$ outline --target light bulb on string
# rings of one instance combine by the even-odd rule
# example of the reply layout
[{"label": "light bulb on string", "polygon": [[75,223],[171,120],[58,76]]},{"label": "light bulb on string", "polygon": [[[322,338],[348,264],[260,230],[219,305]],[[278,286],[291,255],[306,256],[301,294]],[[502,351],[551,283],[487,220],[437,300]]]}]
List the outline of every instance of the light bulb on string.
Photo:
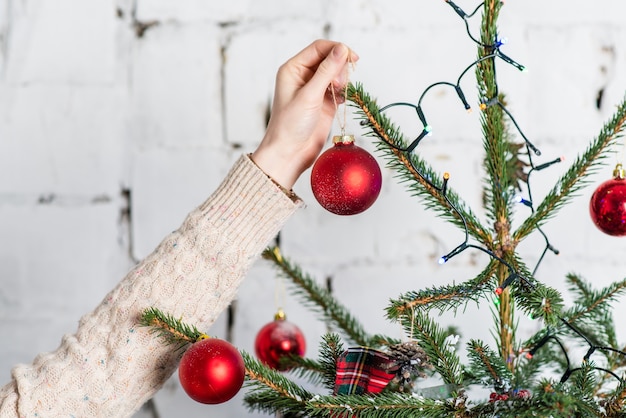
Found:
[{"label": "light bulb on string", "polygon": [[519,203],[532,208],[532,202],[523,198],[521,195],[516,195],[514,198],[515,202],[518,203]]}]

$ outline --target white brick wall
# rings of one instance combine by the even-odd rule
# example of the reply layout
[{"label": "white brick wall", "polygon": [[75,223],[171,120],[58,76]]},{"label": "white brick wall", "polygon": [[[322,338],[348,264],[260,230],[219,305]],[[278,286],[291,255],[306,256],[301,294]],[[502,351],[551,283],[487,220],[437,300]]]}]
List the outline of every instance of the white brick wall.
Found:
[{"label": "white brick wall", "polygon": [[[362,56],[353,78],[364,83],[368,91],[383,103],[414,100],[433,81],[452,80],[476,57],[473,44],[466,38],[463,23],[444,2],[350,0],[338,2],[158,0],[0,0],[0,336],[0,384],[8,380],[12,364],[30,361],[37,352],[55,349],[63,333],[74,331],[79,316],[94,306],[135,261],[149,253],[165,234],[177,227],[187,212],[210,193],[240,153],[251,151],[261,138],[277,66],[315,38],[328,37],[346,42]],[[539,199],[594,136],[626,89],[626,4],[622,1],[542,1],[506,2],[500,21],[501,33],[510,41],[502,50],[530,68],[525,75],[500,64],[499,82],[520,125],[543,153],[542,162],[564,154],[566,163],[533,175],[534,195]],[[384,188],[378,202],[368,212],[348,219],[325,213],[313,200],[306,174],[294,188],[310,204],[290,221],[282,234],[284,250],[320,281],[331,275],[334,289],[372,331],[401,336],[399,326],[386,324],[382,313],[388,299],[407,290],[465,280],[486,262],[485,254],[462,255],[442,268],[435,260],[457,244],[462,234],[422,209],[384,169]],[[626,241],[598,233],[589,220],[587,205],[593,187],[611,176],[612,159],[577,200],[544,228],[562,255],[547,257],[537,276],[560,289],[566,272],[577,272],[600,285],[626,276]],[[481,153],[478,112],[467,115],[452,92],[442,88],[431,95],[423,105],[435,132],[419,149],[437,169],[451,172],[451,185],[476,209],[480,203]],[[260,261],[242,287],[236,309],[233,342],[250,352],[256,332],[273,316],[274,272]],[[188,416],[252,417],[236,399],[224,405],[205,407],[187,399],[173,378],[152,404],[161,417]],[[285,304],[290,319],[306,330],[309,354],[315,356],[318,337],[325,327],[290,297]],[[491,317],[485,305],[455,319],[446,314],[442,320],[459,325],[465,337],[489,338],[487,331],[475,325]],[[534,235],[520,247],[532,266],[543,241]],[[475,97],[471,72],[462,82],[469,100]],[[226,334],[224,316],[210,332],[215,335]],[[469,11],[475,7],[474,1],[458,0],[459,5]],[[599,90],[604,90],[601,108],[595,106]],[[130,222],[127,216],[129,190],[132,204]],[[522,323],[522,333],[537,325]],[[398,114],[399,122],[411,121],[407,115]],[[148,407],[137,416],[152,416]],[[529,213],[521,207],[518,220]],[[621,303],[617,317],[626,311]],[[360,144],[371,149],[367,139]]]}]

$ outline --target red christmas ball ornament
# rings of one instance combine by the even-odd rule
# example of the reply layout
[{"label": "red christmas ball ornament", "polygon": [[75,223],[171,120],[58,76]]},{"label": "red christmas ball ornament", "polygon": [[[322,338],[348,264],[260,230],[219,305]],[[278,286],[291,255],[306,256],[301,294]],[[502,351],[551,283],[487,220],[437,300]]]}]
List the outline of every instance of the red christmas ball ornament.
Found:
[{"label": "red christmas ball ornament", "polygon": [[626,188],[625,171],[619,163],[613,173],[614,178],[603,183],[594,191],[590,201],[590,214],[593,222],[601,231],[609,235],[616,236],[626,236]]},{"label": "red christmas ball ornament", "polygon": [[294,324],[287,321],[284,313],[281,309],[275,316],[274,321],[267,324],[260,330],[255,339],[255,352],[260,361],[272,368],[282,371],[288,370],[289,367],[281,365],[281,358],[292,355],[303,356],[306,348],[305,338],[301,330]]},{"label": "red christmas ball ornament", "polygon": [[340,135],[333,138],[334,146],[320,155],[313,166],[311,176],[311,185],[314,196],[321,206],[333,213],[340,215],[352,215],[360,213],[369,208],[376,200],[380,192],[382,184],[382,178],[381,171],[374,157],[365,150],[354,144],[354,137],[350,135]]},{"label": "red christmas ball ornament", "polygon": [[195,401],[206,404],[217,404],[227,401],[237,394],[243,385],[245,374],[245,368],[243,359],[239,351],[231,344],[223,340],[214,338],[209,338],[193,343],[184,354],[179,364],[179,379],[184,390]]}]

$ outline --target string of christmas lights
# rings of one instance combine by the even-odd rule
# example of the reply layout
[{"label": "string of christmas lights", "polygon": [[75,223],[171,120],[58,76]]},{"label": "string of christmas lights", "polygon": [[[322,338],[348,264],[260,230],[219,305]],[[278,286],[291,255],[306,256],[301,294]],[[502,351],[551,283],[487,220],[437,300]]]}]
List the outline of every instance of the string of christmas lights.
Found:
[{"label": "string of christmas lights", "polygon": [[[422,132],[406,147],[400,147],[395,144],[387,142],[390,147],[407,154],[412,153],[426,136],[432,135],[432,128],[428,122],[422,106],[422,101],[430,90],[437,86],[450,86],[454,89],[466,110],[471,111],[471,106],[468,102],[461,86],[461,81],[470,69],[483,62],[492,59],[499,58],[521,71],[525,71],[526,67],[504,54],[500,48],[506,42],[497,39],[493,44],[488,45],[480,42],[470,33],[468,20],[483,6],[484,2],[477,6],[475,10],[469,14],[465,13],[460,7],[450,0],[445,0],[464,21],[468,35],[472,41],[493,51],[489,54],[474,61],[461,72],[455,83],[444,81],[438,81],[426,87],[419,97],[417,104],[406,102],[397,102],[389,104],[380,108],[380,112],[399,106],[409,107],[414,109],[422,125]],[[450,177],[448,172],[444,173],[442,187],[438,186],[408,159],[414,171],[433,189],[440,193],[447,203],[457,215],[463,223],[465,236],[464,241],[439,259],[439,264],[444,264],[453,257],[470,248],[476,249],[485,253],[505,265],[511,273],[510,277],[518,278],[530,284],[529,280],[519,274],[511,265],[488,249],[477,245],[469,244],[469,231],[467,225],[467,221],[462,213],[447,196],[447,185]],[[529,172],[542,170],[557,162],[561,162],[561,158],[535,167],[530,156],[532,151],[537,155],[541,155],[541,151],[528,139],[511,113],[498,99],[498,90],[493,98],[483,98],[479,108],[483,111],[492,106],[497,105],[505,112],[525,142],[531,168]],[[546,250],[550,249],[557,254],[559,253],[549,242],[544,232],[540,231],[546,240]],[[531,200],[521,200],[528,205]],[[512,279],[501,290],[512,283]],[[364,120],[362,124],[368,123]]]},{"label": "string of christmas lights", "polygon": [[[495,39],[492,44],[485,44],[474,37],[470,32],[469,21],[485,3],[480,4],[469,14],[450,0],[444,0],[463,19],[468,37],[476,44],[492,52],[474,61],[461,72],[455,83],[444,81],[438,81],[426,87],[415,104],[407,102],[395,102],[380,108],[381,113],[391,108],[399,106],[413,108],[422,124],[422,132],[405,147],[401,147],[389,141],[385,141],[388,146],[409,156],[417,147],[425,137],[432,135],[432,128],[428,122],[422,106],[422,101],[430,90],[437,86],[448,86],[453,88],[466,110],[472,111],[461,86],[461,81],[470,69],[488,60],[494,60],[492,71],[496,71],[495,58],[499,59],[523,72],[527,68],[502,52],[500,48],[505,44],[505,39]],[[414,164],[411,158],[406,158],[412,169],[428,186],[440,194],[462,223],[465,236],[463,242],[439,259],[439,264],[444,264],[455,256],[470,248],[482,251],[505,266],[509,271],[509,275],[494,291],[497,303],[504,290],[516,280],[524,282],[531,289],[536,289],[535,285],[506,261],[487,248],[469,243],[469,230],[465,216],[448,197],[447,193],[450,176],[447,172],[443,174],[441,186],[437,185]],[[492,98],[483,97],[480,101],[479,109],[484,111],[493,106],[497,106],[505,113],[524,141],[529,168],[526,179],[527,187],[527,199],[519,195],[514,196],[515,201],[528,207],[534,213],[530,176],[534,171],[541,171],[564,160],[562,156],[536,166],[531,155],[541,156],[541,152],[526,136],[512,114],[499,99],[498,85],[496,80],[496,91]],[[572,368],[567,351],[553,329],[549,329],[547,334],[527,352],[526,356],[529,360],[543,346],[552,339],[557,343],[564,355],[567,366],[560,383],[566,382],[573,373],[583,369],[582,367]],[[626,357],[626,352],[609,347],[596,345],[583,333],[563,318],[558,316],[561,322],[589,346],[587,353],[583,359],[584,364],[588,364],[591,356],[597,351],[609,351]],[[545,246],[531,274],[533,277],[548,251],[558,256],[559,250],[554,247],[543,230],[538,225],[536,228],[545,240]],[[599,366],[591,365],[592,369],[608,373],[623,383],[623,380],[612,371]],[[367,124],[367,120],[362,120],[361,125]]]}]

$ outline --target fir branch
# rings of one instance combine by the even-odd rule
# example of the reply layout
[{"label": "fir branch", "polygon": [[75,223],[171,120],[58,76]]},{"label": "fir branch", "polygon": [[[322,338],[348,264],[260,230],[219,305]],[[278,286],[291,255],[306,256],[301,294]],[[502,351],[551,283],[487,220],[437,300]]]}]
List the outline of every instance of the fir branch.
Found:
[{"label": "fir branch", "polygon": [[[538,350],[531,359],[523,358],[517,361],[513,382],[513,387],[518,388],[530,388],[537,379],[540,374],[545,373],[553,365],[558,363],[558,370],[563,370],[565,365],[559,361],[563,361],[563,355],[559,350],[558,354],[551,346],[546,349]],[[535,345],[529,343],[526,347]]]},{"label": "fir branch", "polygon": [[589,400],[581,397],[579,392],[574,386],[559,383],[549,380],[542,380],[537,388],[533,392],[532,404],[528,406],[528,412],[520,416],[526,417],[530,417],[533,411],[536,415],[533,416],[551,416],[555,418],[588,417],[601,417],[600,413],[595,402],[589,402]]},{"label": "fir branch", "polygon": [[329,391],[334,390],[336,374],[336,364],[339,357],[345,350],[340,338],[338,334],[329,333],[322,336],[322,341],[319,348],[318,361],[297,356],[292,356],[288,357],[289,373],[305,379],[314,384],[322,383]]},{"label": "fir branch", "polygon": [[578,296],[577,300],[581,301],[587,299],[593,291],[589,283],[579,276],[572,273],[566,274],[566,283],[570,292]]},{"label": "fir branch", "polygon": [[336,368],[337,360],[344,351],[344,347],[338,335],[330,333],[322,336],[322,342],[320,346],[318,360],[322,369],[322,380],[325,387],[330,390],[334,389],[336,377]]},{"label": "fir branch", "polygon": [[595,404],[595,401],[593,397],[594,390],[597,384],[596,377],[595,378],[596,373],[593,362],[584,362],[581,368],[573,373],[572,378],[570,379],[574,392],[585,402],[589,404]]},{"label": "fir branch", "polygon": [[242,352],[247,376],[251,380],[246,383],[246,387],[251,389],[246,395],[243,402],[252,410],[256,410],[268,412],[296,413],[302,409],[306,400],[310,399],[314,396],[299,385],[286,378],[283,374],[262,364],[246,352]]},{"label": "fir branch", "polygon": [[356,416],[363,418],[413,418],[417,416],[427,418],[453,416],[454,406],[448,402],[415,396],[405,395],[391,392],[374,395],[355,395],[319,396],[306,404],[306,415],[312,417],[330,417],[344,418]]},{"label": "fir branch", "polygon": [[[607,305],[625,292],[626,292],[626,278],[621,281],[612,283],[607,287],[599,291],[594,291],[587,286],[585,293],[578,299],[575,307],[567,311],[564,315],[569,324],[573,324],[577,321],[583,320],[591,317],[594,322],[598,319],[593,317],[598,314],[602,316],[609,307]],[[582,279],[572,274],[568,274],[568,281],[573,281],[582,285]]]},{"label": "fir branch", "polygon": [[342,332],[345,337],[353,344],[364,346],[371,346],[372,339],[365,331],[363,327],[357,319],[325,289],[319,286],[314,279],[302,272],[300,268],[292,263],[280,253],[279,247],[270,247],[263,252],[263,257],[273,262],[283,276],[291,281],[294,286],[294,294],[300,298],[305,306],[307,306],[313,311],[320,315],[322,320],[329,322]]},{"label": "fir branch", "polygon": [[424,312],[420,311],[416,311],[412,317],[403,317],[401,321],[406,332],[419,342],[419,344],[426,353],[435,370],[442,378],[446,384],[450,384],[461,386],[462,382],[462,373],[460,363],[460,359],[453,344],[446,338],[450,335],[444,330],[431,318]]},{"label": "fir branch", "polygon": [[493,288],[492,278],[499,263],[493,259],[484,270],[478,276],[459,285],[450,285],[438,287],[417,291],[412,291],[402,294],[397,299],[392,299],[390,304],[387,309],[387,318],[396,320],[404,316],[411,315],[412,310],[419,309],[429,310],[438,308],[441,312],[449,310],[456,311],[461,305],[465,305],[471,301],[478,302],[486,291]]},{"label": "fir branch", "polygon": [[152,307],[144,310],[141,317],[140,322],[141,326],[151,327],[153,332],[163,339],[167,344],[176,345],[178,350],[184,348],[187,344],[196,342],[205,335],[194,326],[183,323],[180,319],[176,319],[172,315],[164,313],[157,308]]},{"label": "fir branch", "polygon": [[[414,153],[408,154],[400,149],[406,149],[407,143],[399,128],[394,125],[385,114],[381,113],[378,106],[369,94],[365,92],[361,83],[347,85],[347,97],[358,110],[362,125],[370,130],[364,135],[378,138],[377,148],[388,161],[387,166],[397,171],[400,183],[406,183],[412,195],[423,197],[425,208],[434,210],[440,217],[455,225],[465,231],[464,217],[466,222],[469,234],[481,242],[490,242],[491,238],[487,229],[483,227],[478,219],[452,188],[448,187],[445,197],[440,191],[443,184],[443,176],[435,172],[427,163]],[[454,208],[446,201],[446,197],[453,204]]]},{"label": "fir branch", "polygon": [[542,319],[547,326],[553,326],[560,323],[564,304],[562,296],[557,290],[546,286],[539,282],[535,282],[533,290],[531,291],[514,292],[516,303],[526,314],[534,318]]},{"label": "fir branch", "polygon": [[290,375],[293,375],[305,379],[310,383],[316,385],[323,381],[323,376],[326,370],[322,364],[315,360],[308,358],[295,355],[291,355],[287,356],[284,356],[279,360],[280,370],[288,370]]},{"label": "fir branch", "polygon": [[606,417],[616,418],[620,417],[624,417],[626,410],[625,404],[626,402],[626,380],[622,380],[613,392],[611,396],[607,400],[602,402],[602,405],[605,409],[606,413]]},{"label": "fir branch", "polygon": [[626,122],[626,97],[624,97],[610,120],[604,125],[599,134],[592,142],[581,156],[579,156],[537,207],[534,213],[523,222],[513,235],[515,240],[521,240],[537,228],[541,226],[550,218],[556,215],[559,209],[567,203],[588,183],[587,178],[598,170],[608,156],[610,149],[622,135]]},{"label": "fir branch", "polygon": [[485,345],[482,341],[473,339],[468,342],[468,353],[470,361],[470,366],[471,374],[477,381],[475,382],[484,385],[490,384],[497,391],[508,391],[512,385],[513,376],[506,364],[498,354]]},{"label": "fir branch", "polygon": [[[504,112],[501,106],[489,106],[481,114],[481,122],[483,137],[483,146],[486,156],[484,163],[487,175],[484,192],[487,212],[490,217],[496,224],[505,225],[510,225],[511,205],[507,190],[514,181],[509,175],[507,156],[511,146],[508,140],[508,133],[504,118]],[[478,48],[479,59],[493,54],[494,50],[492,46],[496,41],[498,36],[497,21],[501,5],[500,0],[488,0],[484,4],[481,26],[481,44]],[[476,67],[476,77],[480,99],[485,100],[496,99],[503,103],[504,99],[503,95],[499,92],[496,75],[495,57],[479,63]],[[507,238],[499,234],[498,240],[503,242],[502,238]]]}]

